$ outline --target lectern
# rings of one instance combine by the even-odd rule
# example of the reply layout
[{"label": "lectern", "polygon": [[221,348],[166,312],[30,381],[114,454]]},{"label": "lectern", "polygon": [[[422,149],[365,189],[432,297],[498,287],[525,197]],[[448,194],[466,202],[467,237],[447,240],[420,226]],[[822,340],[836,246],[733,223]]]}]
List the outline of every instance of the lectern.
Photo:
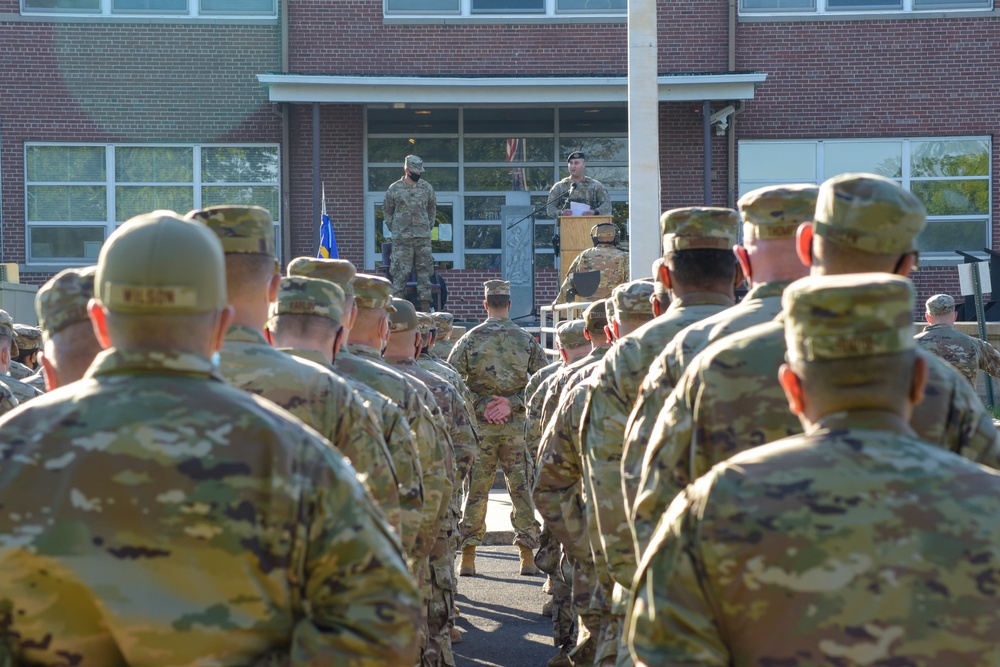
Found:
[{"label": "lectern", "polygon": [[560,241],[560,271],[559,284],[564,283],[569,267],[578,255],[585,249],[593,247],[590,231],[595,225],[612,222],[612,216],[562,216],[558,218]]}]

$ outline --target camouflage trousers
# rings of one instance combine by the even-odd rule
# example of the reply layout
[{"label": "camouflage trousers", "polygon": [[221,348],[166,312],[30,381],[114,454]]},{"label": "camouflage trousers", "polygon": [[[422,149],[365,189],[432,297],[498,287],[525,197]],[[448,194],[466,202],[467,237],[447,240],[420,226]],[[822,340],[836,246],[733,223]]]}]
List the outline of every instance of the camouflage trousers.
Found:
[{"label": "camouflage trousers", "polygon": [[511,521],[515,535],[514,543],[537,549],[539,542],[539,525],[535,517],[535,509],[531,494],[533,471],[523,435],[501,435],[488,433],[483,435],[480,446],[478,459],[473,469],[461,527],[464,545],[480,545],[486,532],[486,510],[498,463],[502,469],[506,479],[506,484],[512,503]]},{"label": "camouflage trousers", "polygon": [[390,260],[390,268],[393,286],[392,290],[393,296],[406,299],[406,283],[410,277],[411,271],[416,270],[416,277],[418,301],[432,303],[432,293],[430,280],[433,269],[433,261],[430,238],[424,239],[393,239]]},{"label": "camouflage trousers", "polygon": [[451,643],[450,632],[455,602],[456,585],[454,551],[449,544],[450,540],[449,531],[442,530],[434,544],[430,556],[430,595],[427,606],[427,645],[422,654],[421,667],[456,667]]},{"label": "camouflage trousers", "polygon": [[578,634],[576,642],[576,648],[569,654],[574,665],[593,665],[597,656],[598,643],[601,637],[602,616],[600,611],[593,609],[591,604],[596,576],[592,563],[574,563],[573,568],[572,595],[572,608],[575,615],[578,619]]}]

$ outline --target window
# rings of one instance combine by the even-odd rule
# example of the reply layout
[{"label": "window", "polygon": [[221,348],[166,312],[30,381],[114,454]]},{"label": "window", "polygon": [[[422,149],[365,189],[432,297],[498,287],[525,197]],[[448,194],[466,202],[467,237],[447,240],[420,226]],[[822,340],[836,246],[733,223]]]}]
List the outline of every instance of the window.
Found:
[{"label": "window", "polygon": [[258,205],[270,210],[277,224],[279,216],[279,171],[277,146],[188,145],[184,146],[27,144],[25,149],[27,264],[85,265],[93,263],[106,236],[126,219],[157,209],[173,210],[181,214],[193,209],[222,204]]},{"label": "window", "polygon": [[991,140],[986,137],[958,138],[784,141],[741,141],[739,147],[739,189],[741,195],[758,187],[791,182],[807,182],[818,183],[837,174],[855,171],[875,173],[897,181],[921,200],[928,212],[928,224],[917,243],[922,253],[950,253],[956,250],[978,251],[991,245]]},{"label": "window", "polygon": [[625,16],[628,0],[384,0],[384,12],[386,17],[412,17],[449,15],[459,17],[469,17],[497,15],[506,16],[510,15],[523,16],[606,15]]},{"label": "window", "polygon": [[[408,153],[421,156],[438,199],[438,219],[432,234],[432,249],[438,266],[458,268],[501,269],[504,232],[504,206],[542,208],[535,216],[534,239],[536,268],[554,268],[555,256],[551,243],[555,223],[544,211],[550,187],[568,174],[565,157],[577,149],[588,154],[587,175],[602,181],[611,194],[613,219],[625,231],[628,212],[627,112],[624,106],[615,107],[531,108],[484,108],[368,109],[366,155],[368,189],[366,209],[366,246],[369,265],[381,263],[381,244],[387,240],[381,205],[386,188],[402,176],[402,160]],[[516,231],[527,239],[532,235],[526,226]]]},{"label": "window", "polygon": [[206,18],[277,18],[276,0],[21,0],[22,13],[79,16],[122,16]]},{"label": "window", "polygon": [[993,0],[740,0],[740,11],[744,14],[843,14],[847,13],[908,12],[964,10],[987,10],[993,8]]}]

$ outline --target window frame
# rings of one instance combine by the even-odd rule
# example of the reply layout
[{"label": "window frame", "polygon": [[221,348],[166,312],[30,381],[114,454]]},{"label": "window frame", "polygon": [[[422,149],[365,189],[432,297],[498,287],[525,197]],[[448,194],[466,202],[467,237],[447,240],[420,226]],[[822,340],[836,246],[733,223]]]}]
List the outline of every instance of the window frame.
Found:
[{"label": "window frame", "polygon": [[537,18],[604,17],[624,18],[627,14],[627,8],[586,10],[576,9],[563,9],[559,7],[561,0],[542,0],[542,10],[521,10],[517,9],[501,10],[478,10],[474,7],[477,0],[457,0],[458,10],[395,10],[390,7],[392,0],[383,0],[383,17],[388,19],[403,18],[433,18],[449,17],[467,19],[476,19],[496,17],[515,18]]},{"label": "window frame", "polygon": [[[34,257],[32,246],[32,229],[46,229],[93,227],[105,227],[104,241],[125,220],[118,220],[116,193],[118,187],[162,186],[167,187],[192,187],[192,209],[202,208],[204,189],[214,187],[272,187],[277,189],[276,201],[279,210],[271,212],[274,222],[276,240],[281,241],[281,153],[279,144],[271,142],[249,143],[222,142],[200,143],[122,143],[33,141],[23,143],[24,182],[23,186],[25,258],[24,266],[32,268],[87,266],[95,262],[97,258],[52,257]],[[79,185],[96,186],[105,188],[105,219],[96,221],[78,220],[29,220],[29,193],[32,187],[49,185],[70,186]],[[155,182],[118,181],[115,171],[117,148],[192,148],[192,179],[190,183],[169,181]],[[64,181],[30,180],[28,170],[28,155],[30,150],[37,147],[95,147],[103,149],[105,169],[104,181]],[[213,148],[245,148],[272,149],[276,155],[278,169],[273,181],[252,182],[248,181],[228,182],[204,181],[202,174],[202,150]],[[188,211],[176,211],[182,215]]]},{"label": "window frame", "polygon": [[153,9],[149,10],[137,10],[115,11],[114,6],[115,0],[98,0],[98,9],[92,10],[30,7],[27,0],[19,0],[20,14],[27,16],[65,17],[94,18],[92,17],[113,18],[139,17],[149,19],[178,19],[247,20],[252,19],[273,20],[278,18],[277,0],[271,0],[271,10],[267,12],[257,12],[201,11],[202,0],[186,0],[187,9],[171,11]]},{"label": "window frame", "polygon": [[[769,8],[749,9],[745,7],[746,0],[739,0],[739,16],[746,17],[786,16],[790,17],[867,15],[919,15],[925,13],[947,13],[980,12],[994,10],[995,0],[959,0],[953,3],[946,0],[894,0],[902,5],[897,8],[882,8],[877,6],[834,8],[829,7],[832,0],[811,0],[812,8]],[[877,4],[880,0],[871,0],[872,4]]]}]

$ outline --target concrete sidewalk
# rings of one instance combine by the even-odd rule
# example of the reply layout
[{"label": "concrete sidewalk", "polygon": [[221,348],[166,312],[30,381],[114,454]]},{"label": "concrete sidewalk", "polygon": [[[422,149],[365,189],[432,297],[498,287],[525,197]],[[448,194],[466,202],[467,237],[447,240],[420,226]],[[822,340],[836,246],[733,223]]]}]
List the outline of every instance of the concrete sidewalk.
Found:
[{"label": "concrete sidewalk", "polygon": [[[506,489],[491,488],[486,518],[487,531],[483,541],[483,545],[512,545],[514,538],[514,533],[510,518],[513,507],[508,493]],[[541,524],[541,518],[536,510],[536,518]]]}]

